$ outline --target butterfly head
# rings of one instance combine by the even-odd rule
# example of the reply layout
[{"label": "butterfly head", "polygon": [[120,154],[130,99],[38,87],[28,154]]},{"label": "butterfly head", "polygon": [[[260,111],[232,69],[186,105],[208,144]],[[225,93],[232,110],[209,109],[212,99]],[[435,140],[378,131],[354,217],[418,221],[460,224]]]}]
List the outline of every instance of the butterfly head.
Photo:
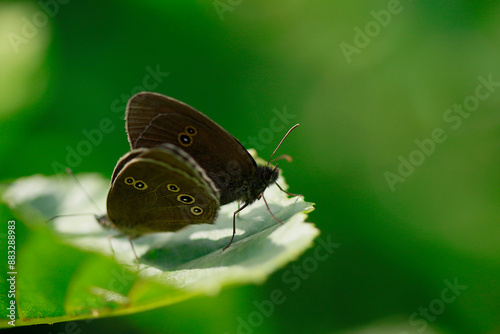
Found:
[{"label": "butterfly head", "polygon": [[262,166],[262,178],[266,184],[266,188],[272,183],[276,182],[277,178],[278,180],[279,172],[278,165],[277,165],[273,167],[266,166]]},{"label": "butterfly head", "polygon": [[115,227],[114,225],[108,217],[107,215],[95,215],[95,218],[99,224],[100,225],[105,228],[108,229],[114,228]]},{"label": "butterfly head", "polygon": [[287,155],[283,155],[273,160],[273,156],[290,133],[294,129],[300,124],[296,124],[288,131],[275,149],[268,161],[267,165],[263,166],[257,166],[255,177],[252,181],[250,185],[250,196],[246,196],[247,200],[246,203],[249,204],[256,200],[261,198],[263,193],[266,188],[277,180],[279,175],[279,171],[277,163],[274,167],[270,166],[271,162],[278,160],[284,159],[291,162],[291,157]]},{"label": "butterfly head", "polygon": [[276,181],[279,175],[279,170],[277,166],[273,167],[265,166],[258,166],[256,172],[256,177],[252,180],[249,189],[251,193],[246,196],[247,198],[246,203],[250,204],[251,203],[260,198],[262,194],[268,186]]}]

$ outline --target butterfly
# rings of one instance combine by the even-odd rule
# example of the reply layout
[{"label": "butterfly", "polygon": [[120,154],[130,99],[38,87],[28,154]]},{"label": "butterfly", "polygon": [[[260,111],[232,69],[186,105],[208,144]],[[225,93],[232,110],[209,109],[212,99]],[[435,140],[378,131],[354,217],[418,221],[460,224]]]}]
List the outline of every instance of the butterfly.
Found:
[{"label": "butterfly", "polygon": [[[131,151],[121,158],[114,169],[107,199],[107,215],[100,218],[99,222],[104,226],[113,227],[132,238],[148,233],[174,231],[193,224],[207,223],[211,224],[215,222],[220,206],[236,201],[243,204],[233,215],[233,236],[224,250],[234,241],[237,213],[263,196],[265,189],[276,181],[279,175],[278,166],[259,165],[238,140],[212,120],[189,105],[161,94],[150,92],[140,92],[129,99],[126,110],[126,129]],[[298,124],[286,133],[280,144]]]}]

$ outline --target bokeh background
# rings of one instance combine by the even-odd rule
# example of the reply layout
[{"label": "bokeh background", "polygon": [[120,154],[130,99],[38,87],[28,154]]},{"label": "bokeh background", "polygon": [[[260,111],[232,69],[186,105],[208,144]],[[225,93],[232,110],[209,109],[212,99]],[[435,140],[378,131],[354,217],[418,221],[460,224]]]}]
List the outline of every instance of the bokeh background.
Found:
[{"label": "bokeh background", "polygon": [[[250,147],[254,137],[261,157],[268,157],[286,130],[270,131],[276,111],[290,115],[286,129],[298,121],[302,124],[287,140],[279,151],[294,156],[293,163],[280,163],[292,191],[301,193],[318,208],[309,216],[326,237],[340,244],[336,251],[303,279],[295,292],[290,290],[282,275],[300,260],[277,272],[262,286],[231,287],[215,297],[201,297],[172,306],[130,316],[78,322],[80,333],[310,333],[499,333],[500,190],[500,1],[445,0],[333,1],[280,0],[152,1],[0,1],[0,165],[2,181],[39,173],[52,176],[61,165],[71,167],[75,173],[98,172],[109,177],[118,158],[128,150],[123,118],[126,99],[143,88],[173,96],[204,112]],[[286,291],[286,301],[275,307],[274,313],[251,330],[240,327],[256,309],[254,302],[266,301],[274,289]],[[103,118],[111,120],[113,128],[79,160],[67,160],[68,150],[77,150],[87,131],[98,129]],[[16,329],[20,332],[52,333],[72,332],[63,324]],[[462,286],[455,296],[447,289],[446,281]],[[160,72],[156,80],[144,79],[152,71]],[[11,213],[2,205],[3,222]],[[21,227],[21,241],[30,231]],[[302,259],[315,255],[311,248]]]}]

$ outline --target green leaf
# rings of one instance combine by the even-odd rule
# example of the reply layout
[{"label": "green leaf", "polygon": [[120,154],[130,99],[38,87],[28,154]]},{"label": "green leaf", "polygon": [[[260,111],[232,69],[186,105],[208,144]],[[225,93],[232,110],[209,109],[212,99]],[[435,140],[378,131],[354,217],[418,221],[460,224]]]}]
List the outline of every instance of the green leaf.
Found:
[{"label": "green leaf", "polygon": [[[135,239],[133,243],[140,260],[139,271],[128,237],[119,237],[117,231],[103,229],[93,216],[62,216],[46,224],[47,219],[56,215],[82,213],[102,215],[109,182],[97,174],[82,174],[77,177],[89,194],[102,208],[96,209],[72,178],[64,176],[34,176],[23,178],[2,187],[2,200],[9,207],[16,218],[17,230],[23,222],[28,228],[27,236],[16,249],[16,287],[17,325],[39,324],[133,313],[171,304],[199,295],[214,295],[227,285],[258,284],[264,282],[272,273],[297,258],[310,246],[319,232],[312,224],[304,222],[308,212],[313,210],[312,204],[303,201],[302,197],[289,198],[274,185],[265,191],[265,196],[274,215],[283,222],[282,226],[274,220],[262,201],[258,201],[238,214],[236,240],[226,252],[221,249],[229,243],[232,232],[232,216],[237,207],[236,202],[222,207],[216,224],[193,225],[175,233],[155,233]],[[0,305],[9,305],[10,299],[4,293],[0,297]],[[8,291],[6,280],[2,280],[2,291]],[[6,320],[1,320],[0,327],[10,327]],[[286,187],[281,177],[277,182]]]}]

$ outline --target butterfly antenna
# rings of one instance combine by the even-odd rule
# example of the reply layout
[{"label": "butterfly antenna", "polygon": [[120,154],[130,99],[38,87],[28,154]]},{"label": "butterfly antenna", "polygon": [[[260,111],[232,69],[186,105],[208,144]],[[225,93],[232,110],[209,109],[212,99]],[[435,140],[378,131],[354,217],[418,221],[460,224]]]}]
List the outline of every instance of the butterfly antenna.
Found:
[{"label": "butterfly antenna", "polygon": [[100,217],[98,215],[90,213],[76,213],[74,214],[63,214],[54,216],[48,219],[45,223],[46,224],[47,224],[52,221],[56,219],[61,217],[76,216],[90,216],[90,215],[94,216],[98,221]]},{"label": "butterfly antenna", "polygon": [[[90,213],[78,213],[74,214],[64,214],[56,215],[48,219],[45,223],[46,224],[56,219],[61,217],[76,216],[94,216],[97,221],[102,225],[104,226],[106,225],[104,221],[105,221],[104,216],[100,216],[96,214]],[[98,206],[79,181],[77,177],[75,176],[70,168],[66,168],[66,173],[73,178],[73,179],[76,184],[85,195],[90,202],[97,210],[97,211],[101,211],[100,210]]]},{"label": "butterfly antenna", "polygon": [[67,168],[66,171],[67,174],[72,177],[74,181],[81,190],[85,195],[91,204],[96,208],[97,212],[100,212],[99,206],[96,203],[86,190],[82,185],[78,179],[74,174],[70,168]]},{"label": "butterfly antenna", "polygon": [[288,162],[292,162],[293,160],[293,158],[289,155],[283,154],[278,157],[271,160],[270,162],[273,163],[276,161],[282,160],[286,160]]},{"label": "butterfly antenna", "polygon": [[271,156],[268,161],[267,165],[269,165],[272,159],[272,158],[283,142],[285,140],[292,130],[293,130],[300,125],[298,124],[296,124],[290,129],[288,131],[277,146],[273,153],[272,152]]}]

